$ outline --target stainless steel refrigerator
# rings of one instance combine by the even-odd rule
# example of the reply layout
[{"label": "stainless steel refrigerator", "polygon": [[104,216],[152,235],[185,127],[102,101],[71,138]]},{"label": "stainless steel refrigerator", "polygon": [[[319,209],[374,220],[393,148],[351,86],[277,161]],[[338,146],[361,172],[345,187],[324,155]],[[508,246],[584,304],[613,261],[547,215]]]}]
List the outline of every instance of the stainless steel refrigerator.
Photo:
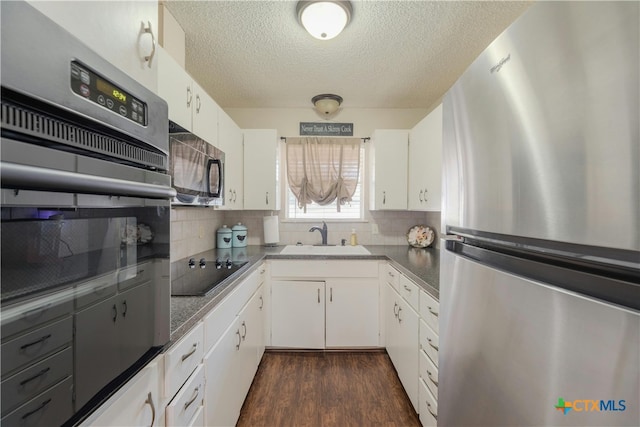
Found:
[{"label": "stainless steel refrigerator", "polygon": [[640,145],[639,141],[640,3],[635,2],[542,2],[534,4],[477,58],[444,97],[443,186],[443,227],[448,235],[441,246],[438,426],[640,425]]}]

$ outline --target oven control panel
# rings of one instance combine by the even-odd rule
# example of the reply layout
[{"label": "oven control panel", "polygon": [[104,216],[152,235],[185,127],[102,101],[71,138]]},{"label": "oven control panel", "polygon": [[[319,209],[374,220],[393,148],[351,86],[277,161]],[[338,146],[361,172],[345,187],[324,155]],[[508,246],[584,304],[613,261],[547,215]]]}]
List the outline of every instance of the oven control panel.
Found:
[{"label": "oven control panel", "polygon": [[98,75],[85,66],[76,61],[72,61],[70,69],[71,84],[71,88],[73,92],[140,125],[146,126],[148,121],[147,112],[147,105],[121,88]]}]

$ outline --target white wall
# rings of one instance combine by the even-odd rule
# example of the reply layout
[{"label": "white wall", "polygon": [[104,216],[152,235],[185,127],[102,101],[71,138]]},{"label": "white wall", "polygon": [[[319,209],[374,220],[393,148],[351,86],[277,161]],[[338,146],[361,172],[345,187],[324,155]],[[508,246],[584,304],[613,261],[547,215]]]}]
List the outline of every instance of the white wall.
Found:
[{"label": "white wall", "polygon": [[267,109],[249,108],[223,108],[241,129],[255,129],[266,128],[278,130],[278,136],[291,137],[299,136],[299,122],[329,122],[354,123],[354,137],[369,137],[374,129],[410,129],[428,114],[429,109],[368,109],[346,108],[341,110],[330,120],[324,120],[309,104],[309,108],[271,108]]}]

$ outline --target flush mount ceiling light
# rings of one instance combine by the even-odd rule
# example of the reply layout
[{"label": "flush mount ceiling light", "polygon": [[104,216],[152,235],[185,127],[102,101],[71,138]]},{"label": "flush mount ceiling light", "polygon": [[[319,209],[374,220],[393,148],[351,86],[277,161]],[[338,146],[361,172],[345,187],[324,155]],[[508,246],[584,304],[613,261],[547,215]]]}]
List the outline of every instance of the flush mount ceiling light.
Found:
[{"label": "flush mount ceiling light", "polygon": [[312,102],[318,112],[325,116],[329,116],[336,112],[343,101],[343,98],[337,95],[333,94],[321,94],[313,97]]},{"label": "flush mount ceiling light", "polygon": [[297,11],[298,19],[306,30],[314,37],[321,40],[328,40],[337,36],[345,27],[349,23],[352,12],[352,7],[350,1],[299,1],[297,5]]}]

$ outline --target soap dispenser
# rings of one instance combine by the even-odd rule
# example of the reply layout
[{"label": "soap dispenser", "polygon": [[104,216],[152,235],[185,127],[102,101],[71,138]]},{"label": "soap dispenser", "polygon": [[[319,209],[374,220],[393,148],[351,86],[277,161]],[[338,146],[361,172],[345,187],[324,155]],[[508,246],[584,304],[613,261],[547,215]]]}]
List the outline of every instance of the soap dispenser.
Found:
[{"label": "soap dispenser", "polygon": [[354,229],[352,229],[350,238],[350,242],[351,246],[355,246],[358,244],[357,239],[356,230]]}]

